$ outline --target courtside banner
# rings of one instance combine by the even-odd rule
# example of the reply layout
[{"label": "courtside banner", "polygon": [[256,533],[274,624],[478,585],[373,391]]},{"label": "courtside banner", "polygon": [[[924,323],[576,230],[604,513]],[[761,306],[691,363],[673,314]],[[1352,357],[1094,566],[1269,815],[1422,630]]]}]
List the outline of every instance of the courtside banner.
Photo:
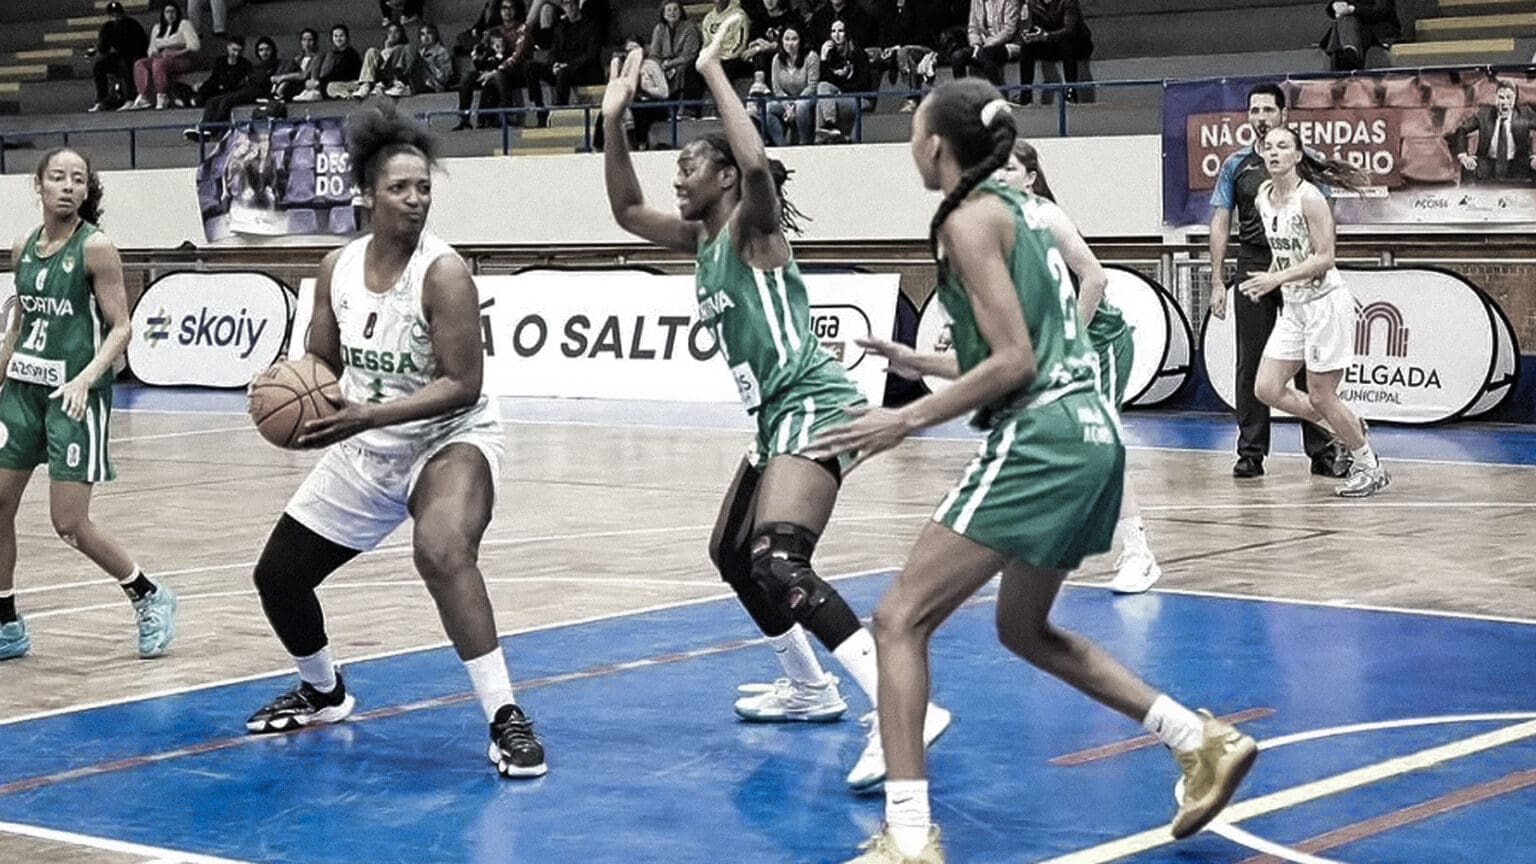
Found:
[{"label": "courtside banner", "polygon": [[[1487,412],[1497,406],[1513,389],[1518,347],[1485,294],[1470,282],[1451,272],[1424,268],[1344,270],[1344,282],[1355,300],[1354,357],[1339,387],[1339,397],[1365,419],[1423,425],[1462,417],[1475,407]],[[1202,339],[1205,370],[1215,392],[1230,406],[1235,398],[1235,318],[1230,314],[1224,319],[1207,318]]]},{"label": "courtside banner", "polygon": [[1536,165],[1532,161],[1533,104],[1536,100],[1536,72],[1511,75],[1472,70],[1422,73],[1362,72],[1346,78],[1287,81],[1254,78],[1168,84],[1165,88],[1163,140],[1164,221],[1170,225],[1204,224],[1210,220],[1210,198],[1224,159],[1255,141],[1246,117],[1248,89],[1265,80],[1280,84],[1287,94],[1289,122],[1306,146],[1329,158],[1344,160],[1367,172],[1370,184],[1357,195],[1339,193],[1335,208],[1339,222],[1364,225],[1520,223],[1536,222]]},{"label": "courtside banner", "polygon": [[[719,353],[712,330],[699,321],[693,275],[663,276],[635,270],[530,270],[510,276],[477,276],[486,356],[485,391],[500,396],[521,396],[729,402],[739,399],[729,368]],[[893,330],[899,278],[896,274],[812,274],[804,275],[811,302],[811,334],[848,369],[853,381],[877,405],[885,389],[884,363],[868,357],[853,341],[873,334],[888,339]],[[302,356],[313,303],[313,280],[302,281],[290,357]]]},{"label": "courtside banner", "polygon": [[289,335],[293,301],[289,289],[273,277],[260,272],[178,272],[165,275],[148,286],[131,314],[132,332],[126,355],[134,376],[148,385],[166,386],[242,387],[279,358]]}]

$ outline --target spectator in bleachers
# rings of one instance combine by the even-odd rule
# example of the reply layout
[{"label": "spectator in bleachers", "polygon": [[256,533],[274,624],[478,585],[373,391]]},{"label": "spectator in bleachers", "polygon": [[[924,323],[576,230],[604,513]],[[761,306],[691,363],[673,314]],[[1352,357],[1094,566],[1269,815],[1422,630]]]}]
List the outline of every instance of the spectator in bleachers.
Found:
[{"label": "spectator in bleachers", "polygon": [[868,56],[863,47],[850,39],[847,21],[837,20],[831,24],[830,37],[822,47],[820,54],[821,79],[817,87],[819,98],[816,105],[818,121],[815,143],[842,143],[849,140],[858,111],[869,112],[875,108],[875,99],[867,97],[828,98],[844,93],[865,93],[875,90]]},{"label": "spectator in bleachers", "polygon": [[319,37],[317,31],[311,28],[305,28],[300,35],[298,53],[281,64],[272,79],[271,98],[277,101],[289,101],[304,90],[311,66],[318,60]]},{"label": "spectator in bleachers", "polygon": [[226,37],[226,53],[215,61],[208,77],[195,89],[194,104],[198,106],[205,106],[209,99],[240,89],[252,69],[252,62],[245,57],[245,39],[237,35]]},{"label": "spectator in bleachers", "polygon": [[[147,53],[149,37],[143,26],[136,20],[126,15],[120,2],[113,0],[107,6],[108,19],[100,28],[94,50],[93,74],[96,90],[96,101],[89,110],[93,112],[113,109],[134,100],[138,95],[135,87],[133,69],[135,63]],[[120,88],[121,96],[113,95]]]},{"label": "spectator in bleachers", "polygon": [[1350,71],[1364,68],[1366,54],[1371,47],[1389,48],[1401,39],[1401,28],[1395,0],[1329,0],[1325,5],[1325,13],[1334,21],[1318,45],[1328,54],[1334,71]]},{"label": "spectator in bleachers", "polygon": [[195,30],[202,31],[202,15],[203,7],[207,6],[211,9],[212,25],[212,36],[217,37],[224,37],[227,33],[227,14],[228,4],[227,0],[188,0],[187,17]]},{"label": "spectator in bleachers", "polygon": [[[1494,104],[1480,107],[1446,136],[1451,150],[1463,171],[1463,182],[1490,182],[1530,183],[1536,168],[1536,158],[1533,154],[1532,135],[1536,125],[1529,112],[1517,104],[1518,92],[1516,85],[1509,80],[1500,80],[1496,86]],[[1473,146],[1470,138],[1475,134],[1478,142]]]},{"label": "spectator in bleachers", "polygon": [[201,45],[197,32],[183,16],[180,8],[175,2],[167,2],[162,6],[160,18],[151,35],[147,55],[134,63],[134,83],[138,93],[134,101],[125,104],[120,110],[141,110],[150,107],[149,95],[154,94],[154,107],[158,110],[166,108],[169,104],[168,90],[172,78],[191,70]]},{"label": "spectator in bleachers", "polygon": [[857,0],[821,0],[812,13],[808,26],[812,44],[824,44],[831,39],[832,24],[839,21],[844,22],[848,40],[859,46],[873,45],[875,40],[875,28],[873,18],[858,5]]},{"label": "spectator in bleachers", "polygon": [[650,58],[659,63],[666,77],[671,99],[698,99],[702,93],[702,82],[694,68],[702,43],[698,26],[689,20],[680,0],[667,0],[660,8],[658,22],[653,29],[649,49]]},{"label": "spectator in bleachers", "polygon": [[331,48],[310,64],[309,77],[306,81],[304,91],[293,97],[294,102],[307,102],[320,101],[325,98],[330,85],[339,82],[355,82],[361,73],[362,59],[350,42],[350,30],[346,25],[337,23],[330,30]]},{"label": "spectator in bleachers", "polygon": [[422,18],[424,7],[424,0],[379,0],[378,4],[381,17],[381,26],[387,26],[392,23],[408,24],[415,23]]},{"label": "spectator in bleachers", "polygon": [[812,143],[815,120],[815,97],[820,81],[820,56],[815,50],[808,50],[797,27],[785,27],[780,36],[780,48],[772,60],[770,88],[775,99],[766,104],[768,139],[775,145],[794,143],[804,145]]},{"label": "spectator in bleachers", "polygon": [[254,104],[270,94],[279,65],[277,46],[272,39],[262,35],[255,43],[255,57],[253,62],[248,62],[249,70],[233,89],[220,94],[211,94],[203,99],[204,110],[200,128],[196,127],[185,130],[183,134],[188,140],[209,139],[222,132],[222,126],[230,121],[234,108],[241,105]]},{"label": "spectator in bleachers", "polygon": [[462,78],[458,90],[460,119],[451,131],[459,131],[472,128],[470,107],[474,104],[475,94],[479,92],[479,126],[483,128],[499,125],[499,121],[487,112],[503,107],[503,100],[512,94],[503,92],[498,73],[513,58],[513,46],[509,44],[504,28],[497,28],[487,32],[471,56],[471,67]]},{"label": "spectator in bleachers", "polygon": [[453,53],[467,58],[482,41],[485,33],[494,28],[501,26],[503,22],[500,10],[502,0],[486,0],[474,24],[468,29],[457,35]]},{"label": "spectator in bleachers", "polygon": [[731,78],[747,75],[752,71],[750,63],[743,59],[750,32],[750,21],[748,15],[741,7],[739,0],[715,0],[713,8],[705,15],[701,27],[701,37],[704,44],[712,43],[718,32],[724,31],[721,44],[721,54],[722,66]]},{"label": "spectator in bleachers", "polygon": [[971,0],[967,34],[967,46],[956,51],[951,57],[951,64],[955,78],[966,77],[970,69],[978,70],[993,84],[1000,87],[1004,83],[1003,66],[1021,55],[1018,40],[1021,12],[1021,0]]},{"label": "spectator in bleachers", "polygon": [[[561,0],[533,0],[527,15],[527,23],[533,28],[532,32],[535,46],[542,49],[549,49],[552,45],[555,24],[564,16]],[[611,14],[608,0],[579,0],[578,4],[581,16],[595,26],[602,43],[606,43]]]},{"label": "spectator in bleachers", "polygon": [[[572,105],[572,92],[577,87],[600,82],[603,74],[600,59],[602,36],[596,28],[595,22],[584,17],[577,0],[562,0],[561,6],[564,17],[555,24],[549,62],[534,61],[528,64],[529,87],[531,91],[547,81],[555,87],[555,105]],[[539,112],[539,122],[542,127],[547,120],[546,112]]]},{"label": "spectator in bleachers", "polygon": [[363,57],[362,65],[357,82],[337,82],[328,86],[328,94],[334,98],[366,99],[370,95],[385,95],[397,98],[411,94],[410,83],[417,61],[416,49],[409,41],[403,23],[393,22],[386,25],[382,48],[368,48]]},{"label": "spectator in bleachers", "polygon": [[442,43],[439,28],[430,22],[420,25],[418,33],[418,59],[412,84],[417,93],[446,92],[457,86],[453,53]]},{"label": "spectator in bleachers", "polygon": [[751,62],[754,72],[762,72],[766,76],[771,70],[772,59],[778,50],[780,33],[786,27],[804,28],[806,22],[798,12],[792,8],[787,0],[762,0],[761,11],[749,12],[749,37],[741,58]]},{"label": "spectator in bleachers", "polygon": [[[1034,83],[1036,63],[1040,61],[1060,61],[1064,83],[1077,83],[1080,79],[1080,62],[1092,56],[1093,48],[1091,34],[1081,10],[1080,0],[1028,0],[1028,24],[1021,34],[1022,50],[1020,60],[1021,84],[1028,85]],[[1032,104],[1033,90],[1020,90],[1017,102],[1022,105]],[[1067,88],[1066,97],[1069,102],[1077,102],[1076,88]]]},{"label": "spectator in bleachers", "polygon": [[[943,29],[936,4],[930,0],[876,0],[875,13],[881,67],[886,70],[910,92],[924,91],[934,83],[938,33]],[[903,103],[901,111],[908,114],[916,109],[918,98],[910,95]]]}]

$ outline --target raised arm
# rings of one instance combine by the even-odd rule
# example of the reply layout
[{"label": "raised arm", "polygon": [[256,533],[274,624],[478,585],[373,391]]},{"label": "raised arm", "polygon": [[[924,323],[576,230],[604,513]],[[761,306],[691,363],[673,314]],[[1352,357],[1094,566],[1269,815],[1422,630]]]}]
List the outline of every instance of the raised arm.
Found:
[{"label": "raised arm", "polygon": [[725,134],[741,177],[741,200],[736,219],[740,227],[749,233],[761,236],[779,232],[780,205],[768,158],[758,131],[751,121],[745,107],[735,92],[721,64],[722,36],[718,34],[700,53],[697,66],[714,99]]},{"label": "raised arm", "polygon": [[697,250],[700,226],[673,213],[669,213],[647,206],[632,161],[623,124],[624,114],[635,96],[643,53],[633,50],[626,58],[620,72],[611,78],[604,95],[602,112],[605,131],[604,170],[606,191],[614,219],[621,228],[648,241],[667,248],[691,253]]}]

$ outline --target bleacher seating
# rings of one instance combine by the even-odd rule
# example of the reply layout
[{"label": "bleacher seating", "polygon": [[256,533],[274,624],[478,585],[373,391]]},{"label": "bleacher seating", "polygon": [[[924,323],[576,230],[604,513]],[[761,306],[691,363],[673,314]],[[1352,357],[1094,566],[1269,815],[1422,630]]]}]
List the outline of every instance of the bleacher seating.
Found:
[{"label": "bleacher seating", "polygon": [[[49,147],[65,138],[44,130],[70,129],[69,140],[91,149],[103,168],[121,168],[130,165],[129,134],[104,130],[133,126],[132,161],[143,168],[192,165],[199,151],[179,134],[201,116],[195,109],[85,114],[93,98],[89,59],[84,54],[104,19],[106,0],[5,0],[0,18],[0,137],[16,164],[28,163],[17,149]],[[1316,0],[1268,0],[1239,4],[1224,0],[1083,0],[1094,35],[1093,78],[1099,82],[1314,72],[1326,70],[1327,60],[1315,46],[1326,24]],[[1423,66],[1467,62],[1524,63],[1536,46],[1536,0],[1424,0],[1400,5],[1418,9],[1417,38],[1372,57],[1372,65]],[[379,43],[382,31],[373,2],[323,3],[314,0],[267,0],[242,4],[231,12],[230,30],[248,37],[271,35],[285,57],[293,51],[299,30],[310,25],[324,33],[332,23],[347,23],[360,50]],[[1094,104],[1073,106],[1067,114],[1071,134],[1102,135],[1156,132],[1161,124],[1161,91],[1156,85],[1137,88],[1098,87]],[[588,114],[580,110],[554,111],[549,128],[513,129],[508,133],[515,153],[567,152],[584,141]],[[880,99],[875,112],[863,116],[863,140],[900,140],[907,135],[911,117],[896,110],[904,95],[893,92]],[[648,34],[657,17],[655,0],[615,0],[610,42],[616,45],[624,33]],[[428,0],[428,13],[449,40],[477,15],[483,0]],[[488,155],[501,151],[501,129],[463,131],[444,136],[448,155]],[[1040,137],[1058,134],[1057,110],[1046,107],[1017,112],[1023,134]],[[456,93],[410,96],[405,102],[415,113],[452,112],[456,107]],[[291,106],[293,115],[326,116],[350,111],[351,103],[323,102]],[[147,23],[155,14],[151,0],[123,0],[128,13]],[[710,126],[709,121],[683,120],[679,126],[683,140]],[[583,88],[579,99],[590,106],[600,100],[601,87]],[[689,16],[700,20],[711,4],[688,3]],[[202,53],[210,58],[222,49],[209,38]],[[654,129],[655,141],[668,137],[667,123]],[[435,121],[443,129],[453,123],[446,113]],[[1009,65],[1009,82],[1018,81],[1017,65]],[[1052,68],[1038,80],[1056,80]]]}]

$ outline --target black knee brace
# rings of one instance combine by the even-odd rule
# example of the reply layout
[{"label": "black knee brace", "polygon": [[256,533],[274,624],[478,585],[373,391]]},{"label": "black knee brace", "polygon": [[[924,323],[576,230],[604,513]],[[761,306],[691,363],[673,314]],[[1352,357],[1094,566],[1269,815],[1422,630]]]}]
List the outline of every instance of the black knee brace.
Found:
[{"label": "black knee brace", "polygon": [[780,522],[763,524],[755,533],[751,547],[751,576],[762,589],[792,619],[804,624],[836,591],[816,574],[810,563],[819,536],[798,524]]}]

